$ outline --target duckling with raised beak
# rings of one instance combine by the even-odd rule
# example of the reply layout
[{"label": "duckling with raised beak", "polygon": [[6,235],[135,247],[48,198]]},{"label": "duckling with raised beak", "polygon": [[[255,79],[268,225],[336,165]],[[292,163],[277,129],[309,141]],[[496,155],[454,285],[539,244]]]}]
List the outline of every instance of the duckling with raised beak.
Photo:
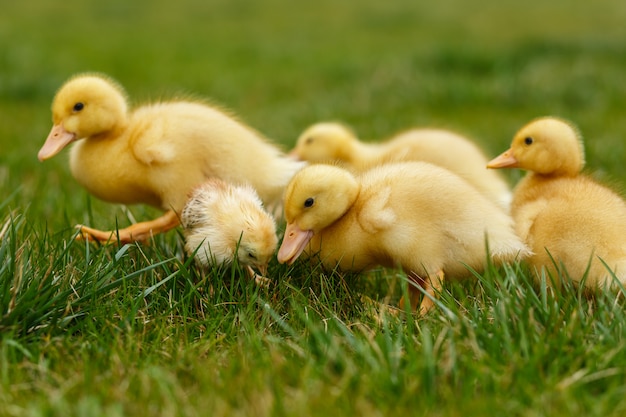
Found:
[{"label": "duckling with raised beak", "polygon": [[546,271],[558,287],[564,277],[579,283],[586,276],[585,285],[590,288],[609,285],[613,282],[613,273],[622,284],[626,284],[626,203],[617,193],[581,173],[585,163],[582,139],[576,127],[568,121],[552,117],[545,117],[534,120],[522,128],[515,134],[510,148],[487,164],[491,168],[518,168],[530,171],[515,188],[511,209],[518,233],[535,254],[527,259],[538,280]]}]

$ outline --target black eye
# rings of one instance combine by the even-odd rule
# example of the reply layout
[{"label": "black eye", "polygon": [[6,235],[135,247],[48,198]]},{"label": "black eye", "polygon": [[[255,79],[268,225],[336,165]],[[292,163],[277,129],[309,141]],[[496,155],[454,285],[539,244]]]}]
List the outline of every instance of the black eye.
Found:
[{"label": "black eye", "polygon": [[315,198],[307,198],[304,203],[304,207],[308,207],[306,208],[313,206],[315,200],[313,199]]},{"label": "black eye", "polygon": [[305,141],[306,144],[311,144],[313,142],[314,138],[312,137],[308,137]]},{"label": "black eye", "polygon": [[255,255],[251,252],[249,252],[248,255],[248,257],[255,260],[257,259]]},{"label": "black eye", "polygon": [[77,102],[73,107],[73,111],[77,112],[81,111],[84,107],[84,104],[81,102]]},{"label": "black eye", "polygon": [[524,143],[527,145],[531,145],[533,142],[533,138],[531,137],[527,137],[524,139]]}]

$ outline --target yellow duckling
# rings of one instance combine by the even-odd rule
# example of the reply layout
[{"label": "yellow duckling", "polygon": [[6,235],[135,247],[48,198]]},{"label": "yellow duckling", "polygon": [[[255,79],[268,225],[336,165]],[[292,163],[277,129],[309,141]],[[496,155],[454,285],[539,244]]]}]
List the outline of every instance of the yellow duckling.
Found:
[{"label": "yellow duckling", "polygon": [[[178,101],[151,104],[129,111],[125,93],[119,85],[106,76],[90,74],[74,76],[62,86],[55,96],[52,105],[53,127],[38,155],[41,161],[51,158],[71,143],[75,142],[70,154],[70,170],[77,181],[98,198],[106,201],[126,204],[141,203],[153,205],[167,211],[163,216],[151,221],[136,224],[118,231],[118,239],[124,242],[149,238],[153,234],[171,229],[179,224],[178,215],[193,188],[210,178],[220,178],[233,183],[249,183],[268,206],[279,205],[286,183],[303,164],[292,160],[255,131],[216,108],[200,102]],[[115,233],[79,226],[85,236],[104,242],[109,241]]]},{"label": "yellow duckling", "polygon": [[[445,275],[460,277],[469,275],[467,266],[481,271],[487,259],[485,238],[488,237],[489,253],[497,262],[510,261],[527,254],[527,248],[515,234],[511,217],[462,179],[443,168],[425,162],[401,162],[381,165],[356,176],[348,171],[333,165],[311,165],[298,172],[290,182],[285,193],[285,216],[287,223],[285,235],[278,253],[278,262],[290,264],[304,252],[307,257],[318,254],[325,268],[360,272],[377,266],[400,267],[432,296],[441,286]],[[420,312],[427,312],[433,305],[432,299],[425,297],[421,304]],[[417,289],[413,289],[411,304],[416,309],[420,293]]]},{"label": "yellow duckling", "polygon": [[184,231],[186,251],[191,255],[195,253],[196,260],[205,267],[217,264],[230,264],[236,255],[240,265],[247,266],[252,277],[256,276],[250,267],[256,267],[263,275],[267,275],[267,267],[278,245],[275,222],[272,216],[263,209],[262,202],[253,188],[248,185],[236,186],[214,178],[208,180],[194,190],[190,198],[182,210],[181,221]]},{"label": "yellow duckling", "polygon": [[589,287],[610,284],[613,278],[603,262],[615,273],[619,281],[626,284],[626,203],[616,193],[581,173],[584,166],[584,152],[582,140],[576,128],[566,121],[551,117],[535,119],[516,133],[509,150],[489,162],[488,167],[493,168],[515,167],[530,171],[515,188],[511,209],[518,233],[535,254],[527,260],[540,278],[543,270],[551,274],[553,278],[568,277],[578,283],[587,274],[585,284]]},{"label": "yellow duckling", "polygon": [[484,169],[488,160],[480,148],[467,138],[447,130],[422,128],[409,130],[396,135],[383,143],[367,143],[359,140],[355,133],[342,124],[325,122],[312,125],[302,133],[290,154],[299,159],[313,163],[340,162],[345,166],[360,172],[383,163],[406,161],[424,161],[446,168],[465,179],[485,195],[507,210],[511,199],[511,192],[505,180],[495,172]]}]

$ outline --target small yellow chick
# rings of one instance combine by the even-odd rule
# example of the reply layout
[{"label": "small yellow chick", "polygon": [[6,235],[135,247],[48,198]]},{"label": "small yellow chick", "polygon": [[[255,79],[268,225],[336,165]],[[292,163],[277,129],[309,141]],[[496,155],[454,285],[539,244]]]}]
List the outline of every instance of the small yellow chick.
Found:
[{"label": "small yellow chick", "polygon": [[428,162],[445,168],[462,177],[493,201],[507,210],[511,200],[511,192],[505,180],[496,172],[487,170],[485,166],[488,160],[479,147],[467,138],[453,132],[441,129],[432,129],[424,128],[407,130],[381,143],[368,143],[360,141],[352,130],[339,123],[324,122],[312,125],[302,133],[290,155],[298,159],[312,163],[341,162],[345,167],[361,172],[383,163],[406,161],[419,161]]},{"label": "small yellow chick", "polygon": [[[467,266],[481,271],[487,259],[485,238],[488,238],[489,254],[498,262],[512,261],[528,254],[527,248],[515,234],[512,220],[507,214],[465,181],[447,170],[425,162],[401,162],[381,165],[356,176],[344,169],[330,165],[311,165],[297,173],[287,187],[285,194],[285,216],[287,223],[284,238],[278,253],[278,262],[292,264],[303,252],[308,258],[317,254],[325,268],[361,272],[377,266],[400,267],[432,296],[440,289],[445,275],[460,277],[469,275]],[[413,288],[410,304],[424,313],[433,306],[432,300],[426,296],[419,306],[419,290]]]},{"label": "small yellow chick", "polygon": [[[210,178],[220,178],[233,183],[249,183],[257,192],[268,207],[279,206],[286,183],[303,164],[294,161],[258,133],[224,112],[206,103],[185,101],[176,101],[148,104],[129,111],[125,93],[118,84],[106,76],[94,74],[82,74],[69,79],[57,92],[52,103],[53,127],[38,155],[41,161],[51,158],[68,145],[75,142],[70,154],[70,167],[73,177],[92,194],[105,201],[127,204],[142,203],[158,207],[167,211],[163,216],[151,221],[139,223],[118,231],[118,239],[123,242],[147,239],[153,234],[171,229],[179,224],[178,216],[193,188]],[[114,232],[97,230],[78,225],[86,237],[106,242],[113,238]]]},{"label": "small yellow chick", "polygon": [[491,168],[514,167],[530,171],[515,188],[511,209],[518,233],[535,254],[527,259],[539,279],[545,269],[560,286],[560,279],[567,277],[577,283],[587,274],[585,285],[591,288],[611,284],[612,276],[602,262],[606,263],[616,275],[620,282],[626,285],[626,205],[623,199],[610,189],[581,174],[584,164],[584,153],[582,141],[577,129],[567,121],[552,117],[535,119],[517,132],[509,149],[487,164]]},{"label": "small yellow chick", "polygon": [[[272,216],[264,210],[262,202],[253,188],[248,185],[233,185],[218,179],[210,179],[195,189],[182,211],[181,220],[184,231],[186,251],[191,255],[195,253],[196,260],[205,267],[217,264],[231,264],[235,255],[242,266],[258,268],[262,275],[267,275],[267,267],[278,245],[275,222]],[[249,270],[253,278],[255,276],[253,271]]]}]

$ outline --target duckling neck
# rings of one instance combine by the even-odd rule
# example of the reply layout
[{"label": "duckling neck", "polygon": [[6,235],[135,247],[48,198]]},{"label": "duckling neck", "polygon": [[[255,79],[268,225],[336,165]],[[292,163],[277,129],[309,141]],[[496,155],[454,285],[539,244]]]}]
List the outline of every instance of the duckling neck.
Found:
[{"label": "duckling neck", "polygon": [[122,136],[126,130],[127,124],[125,120],[115,123],[110,129],[92,135],[85,139],[95,141],[99,141],[114,140]]},{"label": "duckling neck", "polygon": [[516,188],[519,189],[536,187],[549,182],[555,179],[562,177],[562,175],[553,173],[547,174],[543,174],[535,172],[529,172],[518,184]]},{"label": "duckling neck", "polygon": [[351,139],[346,141],[340,146],[335,149],[336,154],[333,158],[338,160],[343,161],[349,164],[353,164],[359,160],[362,152],[362,144],[359,143],[358,140],[353,140]]},{"label": "duckling neck", "polygon": [[541,174],[534,172],[529,172],[525,177],[521,179],[515,188],[514,193],[513,200],[511,205],[512,209],[512,214],[515,215],[516,208],[518,208],[522,205],[542,198],[545,198],[547,190],[551,188],[557,182],[565,178],[572,178],[574,177],[552,174]]},{"label": "duckling neck", "polygon": [[531,171],[526,177],[534,177],[538,181],[544,181],[553,179],[558,178],[568,177],[572,178],[578,176],[582,168],[582,164],[570,164],[566,165],[563,165],[553,169],[542,172]]},{"label": "duckling neck", "polygon": [[551,178],[564,177],[577,177],[582,169],[582,164],[569,164],[571,165],[566,165],[559,168],[549,173],[539,174],[536,175],[541,175],[547,179]]},{"label": "duckling neck", "polygon": [[352,154],[350,157],[350,163],[360,165],[362,168],[371,166],[374,163],[380,158],[380,151],[381,145],[377,143],[359,142],[353,146]]}]

